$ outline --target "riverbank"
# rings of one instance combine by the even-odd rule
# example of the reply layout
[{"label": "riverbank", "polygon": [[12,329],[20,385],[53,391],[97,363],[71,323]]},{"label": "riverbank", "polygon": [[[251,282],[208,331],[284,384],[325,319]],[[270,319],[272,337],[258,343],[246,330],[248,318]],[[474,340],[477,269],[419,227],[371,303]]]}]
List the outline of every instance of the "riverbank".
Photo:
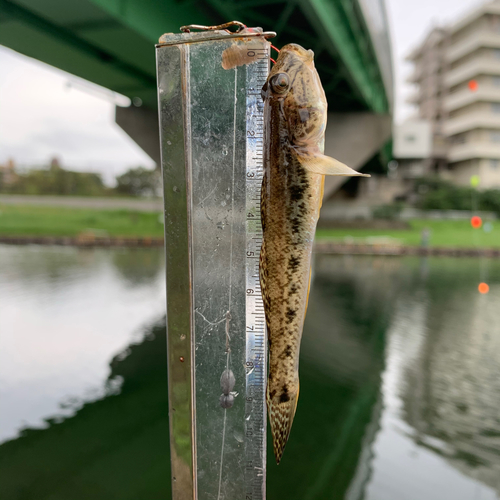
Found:
[{"label": "riverbank", "polygon": [[[87,246],[157,246],[163,243],[163,228],[161,212],[153,211],[142,211],[127,209],[106,209],[4,204],[0,202],[0,237],[2,242],[20,244],[26,243]],[[334,248],[336,252],[344,253],[343,249],[356,247],[360,253],[364,247],[368,252],[403,254],[401,248],[419,248],[418,252],[430,252],[434,249],[448,248],[452,253],[457,249],[464,249],[468,252],[474,252],[478,249],[485,249],[489,252],[500,248],[500,225],[497,221],[489,222],[486,228],[472,229],[468,221],[460,220],[431,220],[418,219],[409,221],[407,228],[374,228],[362,227],[318,228],[316,236],[317,248]],[[428,233],[427,245],[422,245],[422,233]]]},{"label": "riverbank", "polygon": [[75,238],[83,234],[105,237],[163,238],[163,226],[160,212],[125,209],[76,208],[65,206],[18,205],[2,204],[3,196],[0,200],[0,236],[37,237],[56,237]]},{"label": "riverbank", "polygon": [[96,210],[120,210],[122,209],[143,212],[160,212],[163,207],[163,200],[160,198],[143,198],[118,196],[110,197],[86,196],[41,195],[0,194],[0,205],[5,205],[26,206],[30,205],[35,206],[74,208],[84,208]]},{"label": "riverbank", "polygon": [[369,229],[365,228],[355,229],[334,228],[328,229],[318,228],[316,235],[316,241],[334,241],[340,243],[364,243],[368,239],[378,239],[376,238],[395,240],[401,245],[414,247],[422,245],[423,233],[427,233],[428,240],[426,246],[432,247],[485,248],[500,248],[500,221],[491,221],[481,229],[473,229],[469,220],[442,220],[414,219],[408,221],[409,229]]},{"label": "riverbank", "polygon": [[164,244],[164,237],[102,237],[96,236],[91,233],[83,233],[76,237],[31,236],[12,236],[0,235],[0,244],[15,245],[42,245],[65,246],[90,247],[162,247]]}]

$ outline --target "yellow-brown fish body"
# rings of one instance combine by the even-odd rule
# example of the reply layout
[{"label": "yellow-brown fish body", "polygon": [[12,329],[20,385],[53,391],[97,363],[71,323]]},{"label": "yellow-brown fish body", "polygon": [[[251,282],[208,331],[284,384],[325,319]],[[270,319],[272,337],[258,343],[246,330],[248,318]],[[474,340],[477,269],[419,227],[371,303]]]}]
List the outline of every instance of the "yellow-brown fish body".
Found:
[{"label": "yellow-brown fish body", "polygon": [[324,175],[362,175],[339,162],[323,155],[327,108],[326,98],[313,62],[314,53],[293,43],[283,47],[262,91],[264,102],[264,175],[261,196],[261,212],[263,231],[263,240],[260,258],[260,278],[268,333],[269,353],[269,372],[267,390],[267,403],[276,460],[279,464],[290,431],[296,408],[299,390],[299,353],[309,291],[312,246],[323,195]]}]

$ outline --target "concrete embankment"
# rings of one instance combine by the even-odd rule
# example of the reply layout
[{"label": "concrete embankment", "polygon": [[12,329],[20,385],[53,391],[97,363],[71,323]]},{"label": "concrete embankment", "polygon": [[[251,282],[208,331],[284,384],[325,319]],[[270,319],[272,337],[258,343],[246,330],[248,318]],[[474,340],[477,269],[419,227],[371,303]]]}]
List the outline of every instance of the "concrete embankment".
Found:
[{"label": "concrete embankment", "polygon": [[[377,244],[342,243],[336,242],[321,241],[316,243],[314,249],[315,253],[346,255],[357,255],[418,256],[441,256],[464,257],[485,257],[496,258],[500,257],[500,248],[477,248],[455,247],[431,247]],[[162,247],[164,243],[163,238],[153,237],[94,237],[86,235],[77,237],[17,236],[0,236],[0,244],[25,245],[31,244],[88,247]]]},{"label": "concrete embankment", "polygon": [[500,248],[440,247],[410,246],[398,245],[357,244],[320,241],[316,243],[314,249],[316,253],[348,255],[376,255],[399,256],[415,255],[418,256],[440,256],[463,257],[487,257],[496,258],[500,257]]},{"label": "concrete embankment", "polygon": [[0,244],[25,245],[35,244],[42,245],[72,246],[85,247],[160,247],[164,245],[164,238],[152,237],[94,237],[84,236],[71,237],[25,236],[0,236]]}]

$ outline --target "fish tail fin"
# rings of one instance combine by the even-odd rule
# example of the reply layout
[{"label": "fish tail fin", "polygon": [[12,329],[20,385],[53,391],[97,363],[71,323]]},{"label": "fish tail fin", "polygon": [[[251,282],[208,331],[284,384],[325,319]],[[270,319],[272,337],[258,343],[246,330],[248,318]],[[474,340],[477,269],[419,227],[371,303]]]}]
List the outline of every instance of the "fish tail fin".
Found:
[{"label": "fish tail fin", "polygon": [[285,446],[288,440],[297,406],[299,392],[298,389],[295,395],[291,395],[289,400],[285,402],[276,401],[269,397],[269,389],[268,388],[267,397],[267,405],[273,440],[274,453],[277,464],[279,464],[281,460]]}]

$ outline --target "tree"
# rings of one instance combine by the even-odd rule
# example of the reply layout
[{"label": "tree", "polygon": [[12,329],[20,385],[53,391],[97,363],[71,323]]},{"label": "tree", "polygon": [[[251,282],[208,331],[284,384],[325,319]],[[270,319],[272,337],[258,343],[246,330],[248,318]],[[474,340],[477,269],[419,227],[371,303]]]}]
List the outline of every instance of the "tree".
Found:
[{"label": "tree", "polygon": [[117,184],[116,188],[117,193],[135,196],[158,196],[160,189],[160,176],[158,170],[149,170],[143,167],[129,169],[129,170],[116,178]]},{"label": "tree", "polygon": [[61,167],[55,159],[51,162],[49,169],[32,169],[25,173],[19,173],[7,171],[3,168],[8,174],[15,174],[8,177],[9,182],[5,182],[5,178],[0,184],[0,191],[6,193],[38,195],[65,195],[100,196],[105,195],[107,191],[99,174],[88,172],[79,172],[66,170]]}]

